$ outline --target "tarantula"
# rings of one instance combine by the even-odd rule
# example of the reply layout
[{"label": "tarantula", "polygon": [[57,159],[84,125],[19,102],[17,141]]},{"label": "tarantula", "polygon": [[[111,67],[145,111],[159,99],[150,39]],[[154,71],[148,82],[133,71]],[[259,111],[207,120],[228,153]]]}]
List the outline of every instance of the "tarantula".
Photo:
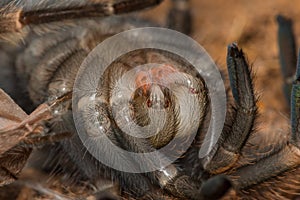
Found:
[{"label": "tarantula", "polygon": [[[41,151],[43,161],[50,160],[43,171],[73,175],[72,184],[77,184],[83,181],[99,186],[93,196],[98,199],[130,198],[147,199],[169,198],[192,199],[243,198],[291,198],[297,196],[300,190],[299,173],[300,156],[298,143],[299,127],[299,98],[300,64],[297,65],[297,71],[293,85],[290,80],[296,65],[285,52],[296,49],[293,44],[289,47],[291,28],[288,21],[281,17],[277,18],[280,25],[279,34],[279,43],[282,51],[281,56],[282,66],[288,79],[286,89],[292,85],[291,96],[291,139],[276,139],[256,144],[249,144],[248,139],[253,132],[257,111],[256,100],[253,87],[251,70],[243,52],[234,44],[228,45],[227,64],[233,101],[228,111],[226,122],[220,138],[209,155],[202,159],[197,156],[203,140],[203,133],[206,128],[207,119],[211,114],[206,84],[196,72],[190,72],[196,77],[193,83],[195,87],[189,89],[201,106],[199,110],[197,136],[187,151],[172,164],[160,170],[144,173],[129,173],[112,169],[102,164],[87,151],[76,133],[72,116],[71,103],[73,85],[78,70],[82,62],[92,49],[107,38],[122,31],[137,27],[154,26],[152,22],[141,19],[137,20],[129,16],[112,16],[143,9],[158,4],[160,0],[113,0],[109,1],[92,0],[82,2],[74,1],[57,5],[46,2],[33,5],[20,5],[21,1],[5,4],[1,10],[0,25],[0,37],[11,40],[13,36],[19,35],[26,44],[11,52],[15,59],[16,72],[27,87],[29,96],[34,105],[39,107],[29,116],[22,112],[15,114],[14,109],[19,109],[15,105],[7,108],[1,107],[0,113],[3,115],[11,112],[12,118],[22,122],[14,129],[0,129],[1,137],[1,162],[0,169],[1,185],[6,185],[17,179],[34,146],[39,145],[45,146]],[[116,78],[136,64],[146,64],[155,58],[155,62],[172,64],[151,68],[146,77],[139,71],[135,81],[137,89],[132,98],[133,116],[142,127],[147,125],[147,116],[153,106],[169,110],[166,126],[157,135],[144,140],[137,140],[132,137],[123,136],[121,130],[116,126],[112,115],[105,101],[101,101],[97,109],[108,114],[104,126],[110,123],[113,128],[109,137],[116,144],[129,151],[138,152],[146,152],[161,148],[177,134],[180,124],[176,121],[180,114],[175,112],[176,105],[172,93],[165,88],[151,83],[148,79],[150,75],[154,79],[160,81],[167,75],[172,74],[178,69],[184,72],[193,70],[190,64],[170,53],[154,49],[143,49],[119,58],[106,73],[107,77],[101,80],[104,90],[95,97],[103,95],[105,100],[111,98],[110,86],[116,83]],[[173,0],[172,10],[169,15],[169,27],[187,33],[191,31],[191,17],[187,0]],[[2,91],[0,98],[4,105],[14,105]],[[114,196],[105,196],[108,191],[105,187],[116,189]],[[24,132],[14,144],[12,137]],[[19,102],[28,108],[31,102]],[[164,98],[151,99],[154,94]],[[105,186],[107,181],[114,186]],[[183,132],[184,139],[190,137]],[[54,141],[54,145],[46,144]]]}]

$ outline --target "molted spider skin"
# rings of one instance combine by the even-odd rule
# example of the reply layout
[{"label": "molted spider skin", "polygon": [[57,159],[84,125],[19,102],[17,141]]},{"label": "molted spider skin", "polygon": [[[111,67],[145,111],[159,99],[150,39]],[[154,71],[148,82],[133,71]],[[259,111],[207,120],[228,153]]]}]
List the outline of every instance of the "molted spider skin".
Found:
[{"label": "molted spider skin", "polygon": [[[202,78],[198,77],[197,99],[203,108],[199,114],[199,129],[195,140],[185,154],[174,163],[161,170],[148,173],[127,173],[109,168],[94,158],[85,148],[76,132],[69,100],[59,102],[59,108],[56,117],[42,124],[49,143],[56,143],[50,146],[47,142],[31,138],[17,145],[5,153],[25,147],[31,151],[33,147],[43,145],[42,149],[36,151],[28,162],[30,166],[37,168],[45,175],[52,174],[52,179],[67,183],[69,187],[77,188],[82,183],[86,183],[85,192],[78,197],[59,194],[43,183],[23,177],[21,182],[17,181],[0,189],[0,195],[5,189],[17,188],[16,192],[21,193],[20,184],[26,185],[39,193],[62,199],[182,199],[288,199],[297,197],[300,189],[299,167],[300,163],[299,125],[300,107],[300,66],[298,62],[295,81],[290,81],[291,76],[295,73],[296,65],[294,60],[295,44],[290,24],[284,17],[278,17],[280,58],[285,81],[284,87],[291,104],[291,137],[282,139],[275,135],[249,142],[249,138],[254,132],[258,110],[256,105],[257,101],[254,91],[252,73],[243,51],[235,43],[228,45],[227,58],[227,65],[233,102],[228,102],[229,108],[225,126],[220,138],[211,153],[203,159],[199,159],[198,154],[210,114],[210,108],[207,88]],[[0,38],[11,40],[11,34],[23,37],[24,45],[9,53],[14,62],[7,65],[15,65],[16,72],[27,90],[29,98],[35,106],[61,99],[72,92],[74,82],[81,63],[95,46],[114,34],[137,27],[156,26],[153,22],[126,16],[110,16],[139,10],[159,4],[160,0],[92,0],[80,2],[74,0],[69,3],[63,3],[59,6],[52,6],[42,2],[39,6],[17,6],[23,1],[14,1],[0,9]],[[113,127],[114,134],[107,136],[115,143],[127,150],[135,152],[148,152],[159,148],[169,141],[177,132],[176,113],[172,95],[160,88],[166,99],[161,105],[170,109],[165,135],[139,140],[122,134],[119,127]],[[133,63],[149,63],[154,56],[158,63],[166,60],[173,65],[163,68],[162,72],[168,72],[177,69],[192,71],[189,63],[176,59],[165,52],[151,49],[132,53],[119,62],[113,63],[103,84],[108,88],[116,82],[117,77]],[[187,33],[192,31],[188,0],[173,0],[168,22],[169,27]],[[135,93],[132,105],[137,122],[147,124],[147,107],[140,106],[140,101],[150,107],[154,104],[145,100],[152,86],[147,85]],[[0,172],[0,178],[10,176],[17,180],[20,172],[11,171],[1,161]],[[108,105],[101,101],[99,112],[109,112]],[[141,85],[142,78],[148,78],[141,73],[136,81],[137,85]],[[161,68],[155,68],[149,73],[157,78],[154,74]],[[106,88],[104,97],[108,98],[110,90]],[[17,151],[13,153],[19,155],[31,153]],[[67,181],[59,177],[67,177]],[[27,101],[23,106],[29,106]],[[65,133],[72,134],[65,137]],[[37,195],[31,197],[42,198]],[[6,157],[1,155],[0,159]]]}]

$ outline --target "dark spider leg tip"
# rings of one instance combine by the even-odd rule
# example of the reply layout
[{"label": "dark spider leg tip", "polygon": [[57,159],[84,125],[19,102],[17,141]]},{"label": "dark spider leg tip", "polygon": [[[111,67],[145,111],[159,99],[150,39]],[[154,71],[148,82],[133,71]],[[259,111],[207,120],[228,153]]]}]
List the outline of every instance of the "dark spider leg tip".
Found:
[{"label": "dark spider leg tip", "polygon": [[[232,93],[234,98],[237,105],[237,112],[240,112],[244,114],[242,117],[247,121],[250,120],[253,124],[253,116],[256,112],[256,101],[254,93],[251,74],[248,63],[242,50],[238,48],[237,44],[234,43],[228,46],[227,63],[228,70],[231,87]],[[244,127],[249,125],[243,124],[238,124]]]},{"label": "dark spider leg tip", "polygon": [[[236,43],[233,43],[228,46],[227,60],[227,64],[230,81],[232,92],[235,100],[238,104],[243,103],[253,104],[254,100],[252,96],[249,100],[249,98],[246,94],[253,94],[253,89],[251,75],[249,68],[249,66],[244,55],[243,51],[239,49]],[[253,102],[246,102],[247,100],[251,101]]]},{"label": "dark spider leg tip", "polygon": [[290,102],[292,83],[296,65],[296,50],[295,39],[293,31],[293,25],[292,20],[280,15],[277,16],[278,30],[278,37],[279,55],[281,70],[283,76],[284,81],[283,90],[288,103],[289,102]]},{"label": "dark spider leg tip", "polygon": [[231,88],[232,92],[235,102],[236,108],[235,112],[235,116],[230,125],[231,129],[223,131],[219,145],[218,149],[209,163],[204,163],[204,168],[211,173],[218,174],[230,169],[237,160],[240,154],[241,150],[248,138],[251,132],[253,127],[257,109],[256,106],[256,100],[254,94],[251,75],[250,71],[249,66],[242,50],[239,49],[237,45],[234,43],[228,46],[227,60],[227,64],[230,81]]},{"label": "dark spider leg tip", "polygon": [[171,28],[172,29],[183,33],[188,35],[191,34],[192,30],[192,15],[190,11],[189,0],[172,0],[172,7],[169,12],[167,20],[167,27]]},{"label": "dark spider leg tip", "polygon": [[277,22],[281,24],[285,24],[290,23],[288,24],[292,23],[290,19],[283,16],[279,14],[279,15],[276,16],[276,18]]},{"label": "dark spider leg tip", "polygon": [[167,185],[164,186],[170,193],[178,197],[186,199],[202,200],[211,199],[218,199],[224,196],[227,191],[232,187],[232,184],[230,180],[224,175],[218,175],[211,178],[204,182],[198,181],[196,181],[189,176],[181,174],[179,174],[179,175],[169,181]]},{"label": "dark spider leg tip", "polygon": [[[233,44],[228,45],[227,52],[227,63],[228,71],[229,75],[232,74],[236,74],[236,70],[233,64],[228,64],[234,62],[234,58],[238,56],[240,52],[239,51],[237,45],[235,43],[231,43]],[[235,101],[239,101],[237,87],[236,78],[231,76],[230,81],[231,88],[233,96],[235,100]]]},{"label": "dark spider leg tip", "polygon": [[300,147],[300,123],[299,125],[300,119],[300,49],[299,52],[297,66],[296,75],[295,79],[293,83],[291,95],[291,118],[292,136],[292,143],[298,147],[299,149]]},{"label": "dark spider leg tip", "polygon": [[206,181],[201,188],[201,194],[203,197],[203,199],[218,199],[223,197],[229,190],[232,186],[232,184],[229,180],[225,175],[218,175]]},{"label": "dark spider leg tip", "polygon": [[300,47],[298,50],[298,56],[296,70],[295,79],[296,81],[300,81]]},{"label": "dark spider leg tip", "polygon": [[110,192],[99,192],[94,196],[95,200],[117,200],[121,198],[118,198],[118,197],[114,195],[109,193]]}]

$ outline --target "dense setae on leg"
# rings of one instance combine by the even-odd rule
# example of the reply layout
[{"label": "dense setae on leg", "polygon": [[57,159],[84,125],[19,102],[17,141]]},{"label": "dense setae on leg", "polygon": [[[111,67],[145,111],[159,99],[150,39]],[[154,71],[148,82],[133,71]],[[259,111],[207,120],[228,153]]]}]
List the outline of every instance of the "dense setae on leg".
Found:
[{"label": "dense setae on leg", "polygon": [[122,0],[112,1],[90,0],[86,0],[80,3],[78,2],[65,2],[59,7],[47,6],[47,3],[48,2],[42,2],[36,6],[41,6],[46,5],[42,8],[36,7],[27,8],[23,9],[19,5],[25,2],[12,1],[0,9],[0,37],[4,35],[9,33],[20,32],[24,27],[28,25],[32,25],[43,24],[51,22],[57,22],[62,20],[67,20],[83,18],[103,17],[108,16],[122,14],[143,9],[159,4],[163,0]]},{"label": "dense setae on leg", "polygon": [[[284,143],[276,143],[269,153],[266,154],[256,155],[257,159],[248,164],[226,172],[233,182],[234,187],[238,192],[242,196],[251,191],[251,198],[281,198],[279,199],[289,198],[298,193],[300,184],[298,180],[299,178],[299,173],[300,157],[298,133],[299,127],[299,87],[299,63],[297,66],[297,71],[295,80],[292,85],[291,104],[291,138]],[[272,188],[271,184],[277,184],[276,188]],[[286,177],[286,183],[281,181]]]},{"label": "dense setae on leg", "polygon": [[279,54],[281,70],[283,77],[284,81],[283,90],[288,103],[291,101],[291,89],[295,71],[296,67],[296,49],[295,38],[293,32],[292,20],[286,18],[283,16],[279,15],[278,17],[277,15],[278,29],[278,36]]},{"label": "dense setae on leg", "polygon": [[298,58],[297,69],[294,82],[293,81],[291,96],[291,126],[292,130],[291,143],[299,148],[300,148],[300,55],[299,53]]},{"label": "dense setae on leg", "polygon": [[[230,131],[223,134],[218,144],[219,145],[212,159],[205,164],[203,168],[211,174],[225,173],[229,176],[238,195],[242,197],[249,192],[253,192],[250,198],[281,198],[290,197],[292,193],[299,192],[298,170],[300,163],[300,152],[298,147],[299,111],[298,93],[300,92],[298,85],[299,73],[297,71],[296,80],[293,84],[291,103],[292,112],[291,117],[292,132],[290,141],[275,144],[270,152],[254,155],[257,159],[252,160],[247,164],[239,165],[238,162],[244,155],[244,147],[248,142],[248,138],[252,131],[257,109],[255,104],[256,100],[253,92],[252,79],[250,75],[249,67],[242,52],[234,44],[229,46],[227,60],[231,89],[236,105],[234,112],[234,118],[232,122]],[[273,182],[278,184],[278,190],[270,187]],[[282,183],[283,177],[289,177],[288,181]],[[293,178],[293,171],[297,172]]]},{"label": "dense setae on leg", "polygon": [[212,159],[207,161],[204,164],[204,169],[212,174],[216,174],[224,172],[232,168],[235,163],[239,158],[242,149],[245,143],[252,131],[253,126],[256,115],[256,101],[253,90],[251,73],[250,72],[249,66],[242,51],[243,50],[239,50],[236,44],[231,44],[228,48],[227,63],[232,93],[235,101],[235,107],[234,118],[230,125],[230,130],[225,130],[222,134],[215,153],[212,157]]}]

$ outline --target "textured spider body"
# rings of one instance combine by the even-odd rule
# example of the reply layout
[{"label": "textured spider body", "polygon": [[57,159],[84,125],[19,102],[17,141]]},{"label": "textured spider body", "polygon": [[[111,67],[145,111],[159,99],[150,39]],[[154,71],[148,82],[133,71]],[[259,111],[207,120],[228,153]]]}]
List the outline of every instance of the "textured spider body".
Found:
[{"label": "textured spider body", "polygon": [[[300,158],[298,139],[299,102],[299,71],[296,75],[296,80],[293,84],[292,95],[292,139],[267,141],[254,147],[247,147],[248,139],[252,132],[257,113],[256,100],[253,90],[251,73],[243,52],[236,47],[236,43],[228,46],[227,63],[234,107],[228,111],[225,127],[218,142],[209,155],[200,160],[198,154],[206,127],[207,119],[211,114],[206,84],[187,62],[167,52],[151,49],[132,52],[112,64],[101,83],[104,89],[95,95],[101,100],[97,108],[99,112],[108,113],[106,118],[102,118],[103,123],[101,128],[113,127],[114,134],[109,135],[110,139],[126,150],[138,153],[152,151],[165,145],[177,134],[181,134],[181,138],[189,138],[187,131],[180,132],[179,111],[172,94],[165,86],[171,85],[166,77],[174,75],[179,71],[185,73],[188,78],[193,75],[194,79],[189,79],[191,84],[182,86],[185,95],[193,95],[200,108],[196,119],[197,129],[197,137],[187,151],[174,163],[160,170],[146,173],[128,173],[112,169],[102,164],[87,152],[76,132],[69,101],[53,110],[55,118],[42,125],[47,128],[46,136],[58,133],[72,132],[72,136],[53,145],[48,145],[43,149],[51,161],[44,170],[61,170],[67,174],[76,174],[75,184],[83,180],[98,187],[95,194],[88,194],[98,198],[109,198],[104,195],[112,190],[114,195],[126,198],[142,198],[147,199],[168,198],[193,199],[240,198],[252,198],[294,197],[299,191],[298,173],[293,177],[293,172],[299,170]],[[78,70],[86,56],[100,43],[111,36],[128,29],[153,25],[153,23],[145,20],[137,20],[127,16],[122,17],[112,16],[105,18],[96,18],[116,14],[120,14],[157,4],[158,1],[119,0],[121,1],[92,1],[59,7],[47,6],[43,9],[5,11],[4,20],[0,19],[0,31],[7,38],[7,32],[20,30],[23,26],[57,22],[62,16],[71,21],[58,23],[46,30],[34,26],[30,27],[24,40],[25,44],[16,52],[16,70],[26,86],[31,100],[36,106],[45,102],[51,102],[71,93]],[[131,97],[132,116],[139,125],[147,126],[151,108],[167,110],[167,122],[159,134],[144,140],[122,135],[120,129],[114,126],[111,111],[107,108],[112,96],[111,87],[117,84],[117,79],[133,67],[154,62],[162,65],[139,71],[133,82],[138,89]],[[173,0],[174,8],[170,13],[169,26],[187,33],[190,31],[188,6],[188,2],[183,0]],[[28,141],[16,146],[32,151]],[[19,174],[6,166],[1,167],[15,176]],[[83,110],[86,118],[90,118],[87,105]],[[232,185],[232,192],[226,193]],[[278,183],[278,187],[268,187]],[[83,101],[82,106],[89,103]],[[10,23],[4,24],[5,19]]]}]

